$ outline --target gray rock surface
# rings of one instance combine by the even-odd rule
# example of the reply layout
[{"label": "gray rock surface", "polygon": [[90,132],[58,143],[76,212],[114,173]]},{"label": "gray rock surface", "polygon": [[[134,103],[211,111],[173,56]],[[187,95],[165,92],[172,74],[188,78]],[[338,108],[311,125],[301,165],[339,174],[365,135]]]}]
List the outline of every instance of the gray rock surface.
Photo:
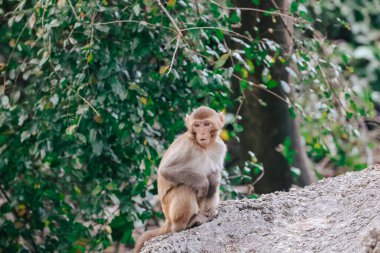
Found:
[{"label": "gray rock surface", "polygon": [[363,252],[380,253],[380,168],[370,168],[360,172],[348,173],[342,176],[322,180],[315,184],[302,189],[291,190],[290,192],[278,192],[262,196],[256,200],[223,201],[219,208],[218,216],[212,221],[195,228],[177,233],[160,236],[146,242],[142,252],[216,252],[290,252],[294,253],[319,252]]}]

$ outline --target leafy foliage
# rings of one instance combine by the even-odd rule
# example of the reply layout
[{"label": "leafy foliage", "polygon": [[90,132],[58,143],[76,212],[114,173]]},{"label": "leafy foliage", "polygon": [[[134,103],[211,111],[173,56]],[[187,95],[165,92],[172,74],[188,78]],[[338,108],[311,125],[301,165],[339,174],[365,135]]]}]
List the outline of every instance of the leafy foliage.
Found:
[{"label": "leafy foliage", "polygon": [[[169,20],[152,1],[57,1],[37,1],[32,4],[24,2],[18,3],[8,21],[8,27],[2,27],[1,35],[8,47],[9,58],[4,75],[6,91],[2,97],[1,130],[1,155],[0,170],[3,193],[9,195],[10,201],[2,205],[3,215],[15,209],[18,214],[14,222],[2,216],[0,246],[6,251],[23,247],[16,239],[21,236],[31,242],[37,239],[43,241],[33,246],[44,251],[65,251],[89,249],[97,251],[110,245],[111,231],[115,238],[129,244],[133,243],[132,233],[134,221],[147,219],[152,215],[145,195],[156,193],[156,185],[148,182],[164,148],[184,128],[183,119],[184,113],[201,104],[208,104],[217,109],[224,109],[229,103],[229,85],[222,76],[224,72],[187,50],[182,39],[178,55],[173,56],[174,45],[171,40],[176,38]],[[205,41],[194,40],[199,36],[197,31],[186,36],[187,43],[195,43],[194,47],[206,47],[208,40],[213,34],[204,35]],[[187,16],[192,9],[185,3],[179,9],[178,20]],[[172,57],[176,59],[170,74],[161,69],[170,65]],[[118,206],[117,216],[109,210],[111,206]]]},{"label": "leafy foliage", "polygon": [[[317,79],[313,78],[307,82],[316,84],[311,87],[313,96],[308,95],[304,96],[304,102],[300,102],[308,113],[304,115],[303,133],[309,148],[309,154],[316,162],[320,162],[322,166],[344,169],[363,169],[374,162],[371,157],[369,147],[374,146],[374,139],[366,133],[365,118],[374,116],[374,102],[378,102],[378,92],[372,90],[379,90],[378,83],[379,78],[377,65],[379,61],[377,47],[378,27],[379,23],[374,14],[378,11],[378,4],[371,1],[344,0],[340,1],[322,1],[317,5],[307,6],[314,18],[314,29],[309,30],[328,46],[319,46],[319,49],[309,54],[311,61],[316,58],[315,53],[321,58],[316,69],[323,76]],[[305,93],[311,92],[301,87]]]}]

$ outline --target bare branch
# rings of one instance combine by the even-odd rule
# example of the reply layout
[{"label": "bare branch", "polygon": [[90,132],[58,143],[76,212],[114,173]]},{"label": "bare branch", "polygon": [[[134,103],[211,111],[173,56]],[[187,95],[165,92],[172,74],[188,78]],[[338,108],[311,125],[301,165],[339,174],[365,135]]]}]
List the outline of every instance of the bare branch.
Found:
[{"label": "bare branch", "polygon": [[[19,41],[25,30],[28,25],[28,22],[26,22],[19,35],[11,52],[6,65],[5,67],[7,68],[8,67],[11,60],[13,56],[14,52],[17,47]],[[4,74],[4,90],[5,92],[6,78],[6,74]]]},{"label": "bare branch", "polygon": [[178,26],[175,20],[174,19],[163,5],[160,0],[156,0],[156,1],[161,9],[169,19],[175,28],[177,32],[178,33],[182,35],[181,31]]},{"label": "bare branch", "polygon": [[[85,102],[96,114],[96,115],[100,115],[100,113],[93,107],[89,101],[88,101],[83,97],[79,94],[79,90],[76,92],[74,93]],[[70,86],[69,88],[74,91]]]},{"label": "bare branch", "polygon": [[182,33],[179,33],[177,36],[177,40],[175,50],[172,57],[172,60],[167,73],[166,72],[166,76],[169,75],[170,71],[171,72],[174,62],[175,58],[179,45],[180,39],[181,41]]},{"label": "bare branch", "polygon": [[175,33],[177,33],[177,30],[173,29],[169,27],[158,24],[154,24],[146,22],[147,21],[131,20],[114,20],[116,21],[103,22],[99,22],[94,25],[106,25],[118,23],[137,23],[143,25],[151,26],[152,27],[156,27],[158,26],[171,31]]},{"label": "bare branch", "polygon": [[78,17],[72,4],[70,0],[67,0],[69,4],[76,19],[78,20]]},{"label": "bare branch", "polygon": [[96,11],[94,10],[91,20],[91,31],[90,44],[93,45],[94,29],[94,23],[96,15]]},{"label": "bare branch", "polygon": [[252,186],[256,185],[257,182],[260,181],[265,174],[265,168],[263,167],[262,166],[262,170],[260,174],[255,181],[251,184]]},{"label": "bare branch", "polygon": [[[91,103],[82,96],[79,94],[79,90],[77,91],[75,91],[72,87],[68,86],[67,87],[71,90],[82,100],[97,114],[95,115],[100,115],[100,113],[93,107]],[[56,71],[54,65],[50,59],[49,62],[51,65],[53,69],[53,71],[57,76],[60,80],[61,78],[61,77]]]},{"label": "bare branch", "polygon": [[[293,33],[292,33],[290,28],[288,26],[286,22],[283,18],[284,17],[280,16],[280,21],[284,27],[288,34],[291,38],[293,37]],[[279,7],[275,1],[273,0],[271,0],[272,3],[275,7],[276,8],[281,12]]]},{"label": "bare branch", "polygon": [[278,98],[279,99],[289,105],[289,102],[284,98],[272,91],[265,87],[264,86],[263,84],[257,84],[252,82],[248,80],[244,80],[244,79],[235,74],[232,74],[234,77],[241,81],[245,81],[246,82],[252,86],[263,90]]},{"label": "bare branch", "polygon": [[327,78],[323,68],[320,63],[321,62],[317,61],[319,63],[317,64],[320,70],[320,72],[326,85],[327,85],[335,98],[337,102],[342,109],[344,114],[347,114],[346,108],[345,107],[341,101],[338,94],[337,94],[335,89],[332,86]]},{"label": "bare branch", "polygon": [[179,30],[181,31],[181,32],[193,30],[220,30],[225,31],[238,37],[240,37],[252,42],[254,40],[251,38],[236,32],[224,27],[219,27],[205,26],[203,27],[191,27]]},{"label": "bare branch", "polygon": [[171,72],[175,59],[176,54],[179,47],[179,43],[183,35],[182,31],[181,30],[174,19],[163,5],[160,0],[156,0],[156,1],[160,8],[165,14],[167,16],[174,27],[177,33],[176,40],[176,45],[175,50],[172,57],[171,63],[169,67],[168,72],[166,73],[166,77]]}]

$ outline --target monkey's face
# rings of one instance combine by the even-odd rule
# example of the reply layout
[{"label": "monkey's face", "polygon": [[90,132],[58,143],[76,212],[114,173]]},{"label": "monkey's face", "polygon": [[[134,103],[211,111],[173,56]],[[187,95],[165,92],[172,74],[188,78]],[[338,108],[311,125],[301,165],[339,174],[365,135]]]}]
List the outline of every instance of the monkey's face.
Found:
[{"label": "monkey's face", "polygon": [[224,113],[218,113],[209,107],[201,106],[193,112],[190,116],[186,115],[185,121],[188,129],[189,134],[189,138],[194,141],[203,148],[205,148],[214,142],[219,134],[224,124]]},{"label": "monkey's face", "polygon": [[212,142],[215,137],[215,133],[217,130],[215,125],[210,121],[206,120],[207,121],[196,121],[192,124],[193,132],[194,133],[195,133],[196,140],[199,145],[204,148]]}]

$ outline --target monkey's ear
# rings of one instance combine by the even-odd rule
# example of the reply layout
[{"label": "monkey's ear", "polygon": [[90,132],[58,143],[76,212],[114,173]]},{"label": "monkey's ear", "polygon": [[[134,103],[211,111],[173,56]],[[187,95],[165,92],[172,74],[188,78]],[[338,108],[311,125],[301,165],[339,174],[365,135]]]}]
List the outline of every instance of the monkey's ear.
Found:
[{"label": "monkey's ear", "polygon": [[187,114],[186,113],[185,121],[187,128],[190,129],[190,116]]},{"label": "monkey's ear", "polygon": [[225,123],[225,117],[224,112],[220,112],[219,115],[220,115],[221,127],[223,127]]}]

